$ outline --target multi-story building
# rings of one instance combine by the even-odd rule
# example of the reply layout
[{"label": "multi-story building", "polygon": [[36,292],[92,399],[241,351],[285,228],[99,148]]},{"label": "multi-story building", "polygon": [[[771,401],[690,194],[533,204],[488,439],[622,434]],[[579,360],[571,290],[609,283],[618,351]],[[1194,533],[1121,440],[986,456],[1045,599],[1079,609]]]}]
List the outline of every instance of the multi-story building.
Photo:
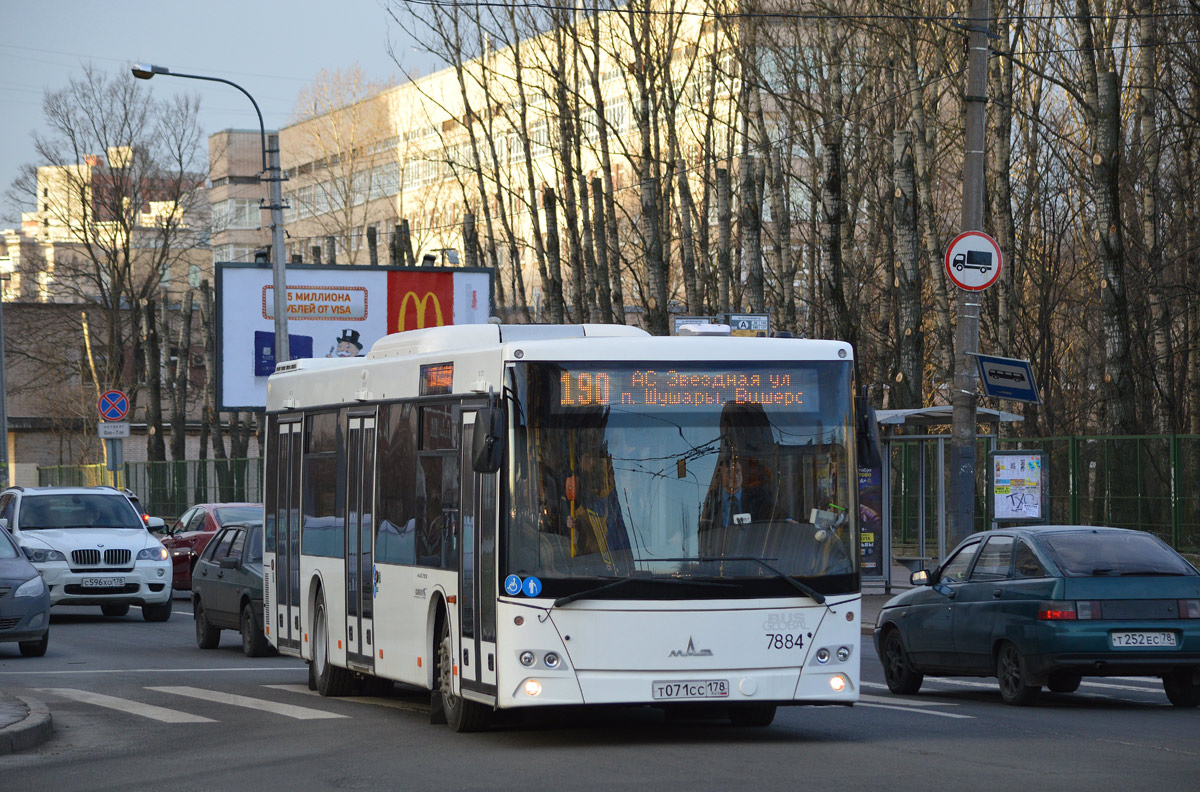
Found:
[{"label": "multi-story building", "polygon": [[[97,433],[97,397],[112,387],[133,392],[145,385],[145,334],[135,329],[149,321],[151,304],[160,335],[162,366],[174,371],[176,359],[186,361],[196,395],[203,381],[202,345],[189,340],[182,345],[166,328],[178,328],[181,296],[212,277],[212,258],[208,246],[209,212],[202,177],[188,176],[182,184],[138,161],[143,154],[129,147],[112,147],[103,155],[88,155],[81,163],[37,168],[36,207],[22,215],[22,230],[5,229],[0,235],[0,288],[3,298],[7,446],[11,482],[36,485],[38,466],[88,464],[104,457]],[[145,460],[144,397],[139,411],[131,416],[137,437],[126,443],[126,461]],[[199,400],[192,396],[188,416],[199,415]]]},{"label": "multi-story building", "polygon": [[213,262],[241,262],[254,261],[256,252],[269,250],[270,238],[269,215],[263,211],[267,198],[267,184],[259,178],[263,172],[263,137],[260,130],[244,130],[226,129],[211,135],[208,142],[210,167],[208,196],[211,208],[211,249]]}]

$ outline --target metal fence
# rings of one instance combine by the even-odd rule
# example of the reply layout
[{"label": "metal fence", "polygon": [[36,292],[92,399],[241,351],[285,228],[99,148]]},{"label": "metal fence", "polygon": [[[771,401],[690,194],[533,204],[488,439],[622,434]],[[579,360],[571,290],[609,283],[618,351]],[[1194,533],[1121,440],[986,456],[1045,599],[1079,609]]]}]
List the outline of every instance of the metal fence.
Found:
[{"label": "metal fence", "polygon": [[[1032,439],[995,437],[996,449],[1042,450],[1047,456],[1049,510],[1047,520],[1052,523],[1104,525],[1137,529],[1156,534],[1182,553],[1200,553],[1200,435],[1172,435],[1164,436],[1078,436]],[[891,460],[893,545],[916,547],[924,530],[926,548],[937,547],[937,517],[935,508],[919,509],[920,491],[925,490],[925,504],[937,504],[937,455],[920,451],[920,440],[893,436],[890,440]],[[981,437],[976,451],[976,530],[988,528],[986,506],[987,458],[993,438]]]},{"label": "metal fence", "polygon": [[[1107,525],[1152,531],[1181,552],[1200,553],[1200,435],[1171,435],[1167,436],[1077,436],[1053,438],[994,438],[997,449],[1040,449],[1048,455],[1049,522]],[[127,463],[116,478],[101,465],[47,467],[38,469],[41,485],[87,485],[116,483],[137,492],[149,514],[173,519],[194,503],[263,500],[262,459],[161,462]],[[937,548],[937,508],[918,509],[919,492],[924,488],[926,504],[937,504],[937,455],[920,452],[920,440],[891,437],[890,445],[893,545],[916,546],[923,530],[927,548]],[[986,507],[987,457],[993,438],[983,437],[976,452],[976,529],[987,527]]]},{"label": "metal fence", "polygon": [[127,487],[138,495],[147,513],[170,521],[195,503],[243,501],[260,503],[263,498],[262,460],[254,458],[224,460],[196,460],[161,462],[128,462],[115,475],[102,464],[77,466],[39,467],[39,484],[43,486],[90,486],[104,484]]}]

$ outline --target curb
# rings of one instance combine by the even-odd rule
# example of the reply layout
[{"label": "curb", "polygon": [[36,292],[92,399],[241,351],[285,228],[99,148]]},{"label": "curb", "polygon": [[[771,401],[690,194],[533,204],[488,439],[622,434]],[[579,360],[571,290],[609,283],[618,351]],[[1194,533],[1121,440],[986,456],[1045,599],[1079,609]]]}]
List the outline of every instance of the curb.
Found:
[{"label": "curb", "polygon": [[22,720],[0,729],[0,756],[30,749],[47,741],[53,733],[52,719],[48,707],[39,701],[22,697],[12,696],[12,698],[24,704],[29,709],[26,717]]}]

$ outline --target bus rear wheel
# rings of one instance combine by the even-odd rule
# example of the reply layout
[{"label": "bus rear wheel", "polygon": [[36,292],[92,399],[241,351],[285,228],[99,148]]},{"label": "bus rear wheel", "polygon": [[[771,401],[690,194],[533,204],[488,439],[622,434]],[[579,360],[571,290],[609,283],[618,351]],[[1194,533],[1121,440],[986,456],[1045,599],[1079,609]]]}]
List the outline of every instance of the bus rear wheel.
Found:
[{"label": "bus rear wheel", "polygon": [[465,699],[453,693],[452,685],[454,662],[452,638],[449,629],[449,619],[443,619],[441,637],[438,647],[438,682],[445,719],[448,726],[455,732],[466,732],[479,731],[487,728],[490,718],[490,712],[488,708],[476,702]]},{"label": "bus rear wheel", "polygon": [[322,599],[318,603],[313,622],[313,673],[315,677],[317,692],[326,697],[339,697],[351,694],[353,687],[353,674],[346,669],[335,667],[329,660],[329,636],[325,604]]}]

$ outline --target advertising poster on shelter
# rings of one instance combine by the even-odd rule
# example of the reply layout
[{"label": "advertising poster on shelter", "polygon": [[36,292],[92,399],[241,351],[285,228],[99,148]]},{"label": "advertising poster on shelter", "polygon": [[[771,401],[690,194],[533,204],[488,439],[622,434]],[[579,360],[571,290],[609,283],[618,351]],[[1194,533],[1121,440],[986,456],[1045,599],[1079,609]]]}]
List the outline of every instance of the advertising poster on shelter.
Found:
[{"label": "advertising poster on shelter", "polygon": [[1043,469],[1041,453],[1006,452],[994,452],[992,458],[993,520],[1000,521],[1042,520]]},{"label": "advertising poster on shelter", "polygon": [[[289,351],[292,359],[322,357],[354,357],[366,355],[374,342],[393,332],[454,324],[486,323],[491,311],[491,271],[483,269],[449,268],[413,268],[291,265],[286,269]],[[218,360],[218,393],[221,410],[262,410],[266,401],[266,379],[275,369],[275,300],[272,270],[268,267],[244,264],[217,264]]]}]

